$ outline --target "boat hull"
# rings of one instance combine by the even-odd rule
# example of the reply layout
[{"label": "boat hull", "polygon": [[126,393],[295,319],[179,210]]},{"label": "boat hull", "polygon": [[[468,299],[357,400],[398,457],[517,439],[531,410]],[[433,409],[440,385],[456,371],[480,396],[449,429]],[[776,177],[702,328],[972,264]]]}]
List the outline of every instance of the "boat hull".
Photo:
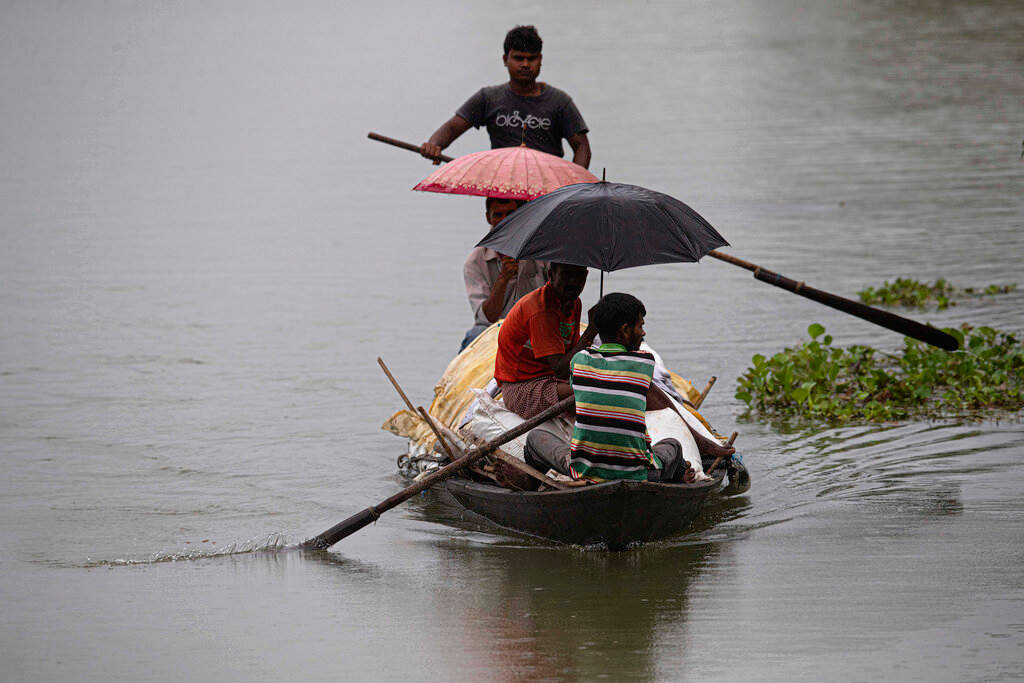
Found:
[{"label": "boat hull", "polygon": [[526,534],[566,544],[585,545],[603,544],[613,551],[639,544],[668,538],[682,533],[699,514],[709,494],[721,487],[723,476],[718,473],[711,481],[695,484],[675,484],[633,481],[616,481],[565,490],[540,492],[514,491],[488,484],[461,479],[451,479],[444,482],[444,487],[460,506],[502,527]]}]

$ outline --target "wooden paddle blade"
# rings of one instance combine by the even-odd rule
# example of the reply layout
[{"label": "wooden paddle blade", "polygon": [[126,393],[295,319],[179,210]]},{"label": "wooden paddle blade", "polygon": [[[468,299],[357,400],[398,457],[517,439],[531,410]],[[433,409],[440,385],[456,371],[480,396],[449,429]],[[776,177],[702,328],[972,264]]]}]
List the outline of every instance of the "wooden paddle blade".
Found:
[{"label": "wooden paddle blade", "polygon": [[368,508],[339,523],[322,533],[304,542],[300,547],[311,549],[325,549],[376,520],[380,515],[435,484],[460,472],[506,443],[526,433],[543,422],[573,408],[575,404],[573,397],[567,397],[550,407],[478,448],[472,449],[453,462],[422,476],[417,482],[393,495],[376,505]]},{"label": "wooden paddle blade", "polygon": [[713,249],[707,255],[753,272],[756,279],[792,292],[841,311],[845,312],[899,333],[948,351],[956,351],[959,347],[959,343],[953,336],[936,328],[827,292],[813,288],[755,264],[725,253]]},{"label": "wooden paddle blade", "polygon": [[320,534],[302,543],[300,547],[304,549],[317,550],[324,550],[341,540],[377,520],[380,516],[374,508],[370,507],[346,519]]},{"label": "wooden paddle blade", "polygon": [[907,318],[820,290],[805,285],[770,271],[761,270],[755,273],[755,277],[760,280],[788,290],[802,296],[876,324],[891,330],[948,351],[956,351],[959,347],[958,341],[951,335],[938,329]]}]

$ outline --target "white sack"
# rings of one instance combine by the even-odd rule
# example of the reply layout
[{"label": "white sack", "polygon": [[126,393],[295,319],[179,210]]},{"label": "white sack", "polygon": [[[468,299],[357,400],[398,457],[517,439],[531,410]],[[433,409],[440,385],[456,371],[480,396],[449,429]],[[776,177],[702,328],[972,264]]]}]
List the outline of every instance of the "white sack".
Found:
[{"label": "white sack", "polygon": [[[472,389],[476,396],[474,413],[466,428],[477,437],[489,441],[523,423],[523,419],[505,407],[502,402],[491,397],[485,390]],[[665,438],[675,438],[682,446],[684,457],[697,474],[697,481],[708,479],[703,473],[699,452],[694,438],[678,415],[670,409],[646,412],[647,427],[653,443]],[[573,423],[564,416],[544,422],[535,429],[548,431],[567,442],[571,439]],[[502,450],[523,461],[523,452],[527,434],[503,445]],[[714,439],[696,418],[680,407],[680,411],[697,430],[709,438]]]}]

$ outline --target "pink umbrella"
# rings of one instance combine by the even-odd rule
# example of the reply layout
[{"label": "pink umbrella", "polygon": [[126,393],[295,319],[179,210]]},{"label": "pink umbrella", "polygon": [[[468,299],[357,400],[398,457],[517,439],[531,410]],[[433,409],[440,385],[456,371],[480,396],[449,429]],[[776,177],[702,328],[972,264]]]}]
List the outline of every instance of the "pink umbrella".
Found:
[{"label": "pink umbrella", "polygon": [[599,181],[595,176],[581,166],[558,157],[523,146],[489,150],[462,156],[444,165],[414,187],[413,190],[524,200],[530,200],[564,186],[579,183],[591,183]]}]

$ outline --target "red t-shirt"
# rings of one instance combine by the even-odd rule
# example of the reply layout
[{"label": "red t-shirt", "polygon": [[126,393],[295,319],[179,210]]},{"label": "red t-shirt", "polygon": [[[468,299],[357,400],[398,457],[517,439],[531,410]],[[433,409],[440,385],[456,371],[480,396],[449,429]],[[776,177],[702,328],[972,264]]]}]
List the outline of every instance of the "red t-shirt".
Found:
[{"label": "red t-shirt", "polygon": [[562,315],[558,301],[548,284],[528,294],[515,304],[499,329],[498,342],[494,376],[500,382],[517,382],[548,375],[553,375],[553,371],[546,361],[538,360],[550,355],[567,353],[580,339],[581,300],[577,298],[569,315]]}]

